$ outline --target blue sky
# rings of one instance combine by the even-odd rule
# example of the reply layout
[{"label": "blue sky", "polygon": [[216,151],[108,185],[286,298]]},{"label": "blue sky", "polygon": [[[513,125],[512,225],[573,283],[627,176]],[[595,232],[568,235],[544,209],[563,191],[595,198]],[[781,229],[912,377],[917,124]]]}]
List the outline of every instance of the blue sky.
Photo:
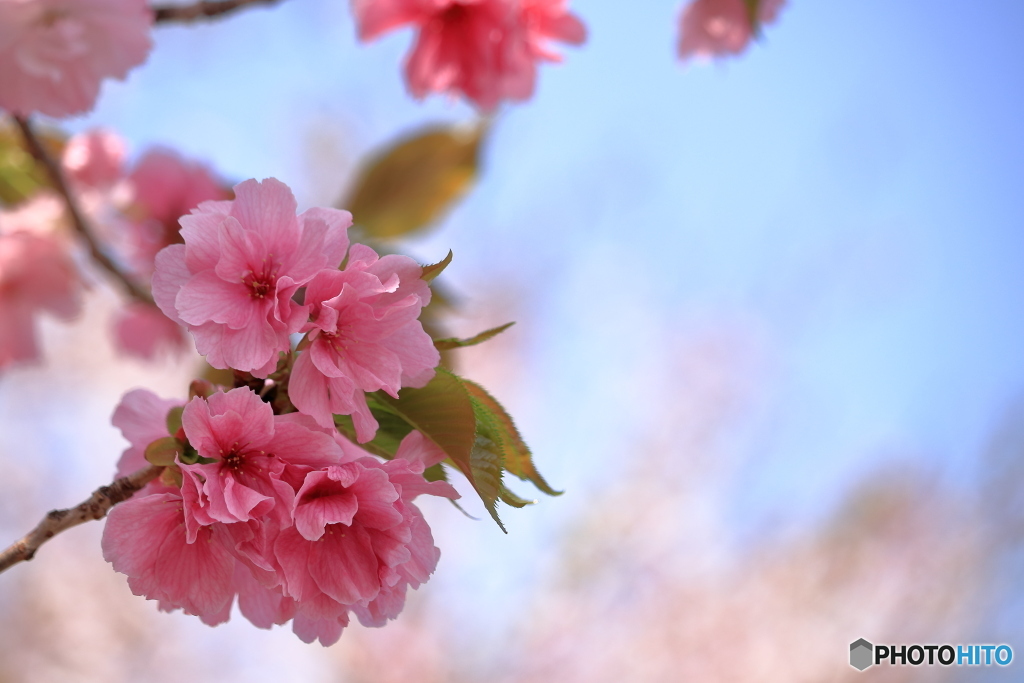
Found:
[{"label": "blue sky", "polygon": [[[512,406],[551,481],[585,493],[607,477],[588,463],[610,463],[635,436],[645,390],[658,386],[675,335],[698,326],[740,322],[763,348],[770,406],[742,443],[751,465],[734,507],[741,524],[775,511],[815,515],[859,472],[897,454],[927,458],[959,479],[977,476],[976,459],[1005,407],[1024,389],[1024,198],[1019,188],[1024,168],[1024,43],[1018,39],[1024,8],[1019,2],[794,2],[741,59],[714,65],[680,65],[673,51],[679,2],[574,1],[591,32],[585,48],[567,50],[563,65],[543,67],[535,99],[504,110],[487,151],[482,182],[438,230],[408,246],[424,262],[453,249],[457,259],[446,275],[465,296],[507,278],[528,302],[524,375],[532,379]],[[291,185],[305,205],[334,200],[360,155],[418,124],[470,119],[466,106],[435,97],[422,104],[406,96],[399,69],[411,35],[403,30],[367,46],[357,45],[346,2],[289,0],[272,10],[255,9],[204,28],[160,28],[151,60],[124,84],[108,85],[95,113],[71,126],[107,125],[126,136],[137,151],[157,142],[207,160],[228,178],[276,176]],[[586,501],[568,496],[507,517],[512,532],[502,552],[515,553]],[[497,542],[477,524],[471,533]]]}]

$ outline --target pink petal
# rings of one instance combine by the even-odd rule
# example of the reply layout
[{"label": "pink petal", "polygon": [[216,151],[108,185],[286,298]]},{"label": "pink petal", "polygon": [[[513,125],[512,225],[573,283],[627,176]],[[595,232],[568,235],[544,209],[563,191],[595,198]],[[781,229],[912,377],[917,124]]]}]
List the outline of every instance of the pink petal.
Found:
[{"label": "pink petal", "polygon": [[284,624],[295,615],[296,609],[294,601],[282,595],[280,590],[269,589],[259,583],[253,576],[251,571],[239,562],[236,566],[234,583],[238,591],[238,603],[240,612],[252,623],[259,628],[269,629],[274,625]]},{"label": "pink petal", "polygon": [[245,230],[233,216],[228,216],[218,227],[218,239],[220,247],[219,256],[215,271],[220,278],[226,281],[234,283],[242,282],[245,275],[252,272],[254,268],[266,254],[263,243],[258,234]]},{"label": "pink petal", "polygon": [[158,253],[155,260],[155,270],[152,280],[152,292],[154,300],[167,317],[179,323],[184,324],[180,317],[175,304],[177,295],[184,285],[188,282],[192,275],[186,264],[186,245],[172,245],[165,248]]},{"label": "pink petal", "polygon": [[186,263],[191,272],[199,272],[203,270],[215,268],[220,257],[219,226],[228,217],[227,212],[232,202],[210,202],[201,203],[191,214],[182,216],[179,220],[181,226],[180,235],[187,246]]},{"label": "pink petal", "polygon": [[244,228],[260,235],[270,255],[279,257],[292,253],[299,241],[299,226],[296,214],[297,205],[289,187],[275,178],[267,178],[261,182],[251,179],[236,185],[234,189],[236,198],[232,207],[231,213]]},{"label": "pink petal", "polygon": [[[340,463],[343,456],[342,450],[331,436],[320,431],[314,431],[303,425],[284,419],[292,416],[276,416],[275,421],[275,432],[273,438],[266,446],[266,450],[285,460],[290,464],[306,465],[316,467],[322,467]],[[296,417],[300,414],[292,414]]]},{"label": "pink petal", "polygon": [[230,328],[237,330],[253,325],[255,318],[260,315],[264,306],[263,302],[252,298],[248,288],[239,282],[228,282],[209,269],[194,276],[185,283],[179,291],[175,300],[175,307],[182,321],[187,324],[198,325],[208,322],[226,324]]},{"label": "pink petal", "polygon": [[308,572],[322,592],[343,605],[366,599],[372,599],[381,588],[377,573],[378,563],[367,532],[360,526],[331,525],[319,542],[311,542]]},{"label": "pink petal", "polygon": [[289,389],[289,396],[296,408],[300,411],[312,417],[320,426],[333,428],[334,424],[331,409],[331,397],[327,378],[313,365],[308,353],[304,352],[299,354],[294,364],[290,378]]},{"label": "pink petal", "polygon": [[353,220],[350,212],[331,208],[315,207],[307,210],[298,216],[300,221],[304,226],[310,220],[321,221],[326,224],[327,230],[323,240],[323,244],[321,253],[326,263],[325,267],[331,269],[338,269],[349,247],[348,229],[352,224]]},{"label": "pink petal", "polygon": [[181,498],[170,493],[133,498],[113,508],[108,516],[102,542],[104,558],[113,565],[115,570],[128,575],[133,592],[150,598],[163,600],[199,616],[208,623],[224,619],[234,595],[232,580],[235,562],[219,535],[209,527],[205,528],[193,544],[186,543]]}]

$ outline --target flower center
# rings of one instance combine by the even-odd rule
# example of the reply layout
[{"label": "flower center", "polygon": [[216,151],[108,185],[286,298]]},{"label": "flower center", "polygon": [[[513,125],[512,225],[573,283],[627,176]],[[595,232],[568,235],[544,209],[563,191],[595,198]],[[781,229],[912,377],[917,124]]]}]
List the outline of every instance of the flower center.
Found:
[{"label": "flower center", "polygon": [[454,3],[442,12],[440,18],[444,23],[457,22],[463,18],[466,14],[466,10],[465,6],[459,3]]},{"label": "flower center", "polygon": [[250,289],[250,296],[254,299],[262,299],[271,294],[276,284],[277,276],[280,266],[273,261],[272,258],[264,259],[260,268],[256,270],[249,270],[242,278],[242,282]]},{"label": "flower center", "polygon": [[222,466],[233,470],[241,469],[245,462],[245,457],[240,453],[234,450],[233,450],[222,457]]}]

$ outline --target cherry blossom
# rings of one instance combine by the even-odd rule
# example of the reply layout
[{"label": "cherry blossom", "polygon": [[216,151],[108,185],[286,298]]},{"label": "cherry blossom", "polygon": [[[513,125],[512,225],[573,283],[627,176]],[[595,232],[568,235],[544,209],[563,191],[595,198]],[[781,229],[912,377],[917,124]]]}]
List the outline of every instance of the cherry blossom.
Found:
[{"label": "cherry blossom", "polygon": [[187,538],[184,523],[184,503],[180,495],[171,492],[148,495],[138,495],[113,509],[108,516],[102,540],[103,555],[116,571],[126,574],[132,593],[159,601],[162,609],[180,608],[211,625],[227,621],[236,591],[233,582],[237,561],[232,552],[232,542],[222,525],[201,528],[191,540]]},{"label": "cherry blossom", "polygon": [[155,360],[164,350],[175,355],[187,349],[187,338],[182,327],[167,317],[157,307],[141,302],[133,302],[128,304],[117,313],[112,324],[115,347],[120,351],[130,356],[145,360]]},{"label": "cherry blossom", "polygon": [[281,525],[289,524],[294,492],[281,477],[286,463],[322,466],[339,462],[343,452],[330,436],[293,422],[277,422],[271,407],[248,388],[238,388],[225,393],[215,393],[207,399],[196,397],[183,409],[182,424],[189,442],[199,455],[212,461],[180,466],[184,474],[183,495],[187,503],[186,522],[190,538],[194,538],[197,528],[217,522],[245,522],[272,513]]},{"label": "cherry blossom", "polygon": [[450,0],[353,0],[353,10],[357,20],[360,39],[367,41],[395,28],[411,24],[419,30],[414,47],[406,58],[405,73],[409,89],[415,97],[422,98],[433,91],[463,95],[484,111],[491,111],[503,100],[525,100],[532,96],[535,87],[537,59],[557,61],[557,56],[544,44],[548,39],[582,44],[586,32],[581,22],[567,11],[564,0]]},{"label": "cherry blossom", "polygon": [[76,186],[96,189],[110,187],[122,179],[127,146],[121,137],[104,129],[95,129],[69,138],[62,154],[61,163],[65,174]]},{"label": "cherry blossom", "polygon": [[25,231],[17,231],[9,233],[0,233],[0,370],[17,361],[34,361],[39,355],[35,329],[35,320],[39,311],[45,310],[64,319],[70,319],[80,312],[80,277],[64,246],[54,238]]},{"label": "cherry blossom", "polygon": [[129,211],[133,219],[130,249],[133,265],[142,276],[149,277],[153,271],[155,255],[166,246],[181,242],[179,218],[205,201],[230,199],[230,193],[205,165],[185,159],[172,150],[158,148],[147,151],[136,164],[127,178],[132,195],[132,206]]},{"label": "cherry blossom", "polygon": [[333,414],[352,415],[359,440],[364,442],[373,438],[377,425],[367,406],[364,392],[383,390],[395,397],[402,386],[423,387],[432,377],[441,357],[417,317],[430,299],[430,288],[420,277],[421,268],[409,257],[390,255],[381,258],[369,247],[356,244],[351,248],[345,271],[321,271],[306,287],[306,301],[310,303],[309,346],[296,360],[291,376],[290,397],[299,410],[310,415],[322,426],[333,427]]},{"label": "cherry blossom", "polygon": [[291,297],[323,268],[337,268],[348,247],[347,229],[352,221],[348,212],[324,208],[313,208],[296,217],[296,202],[288,186],[273,178],[260,182],[249,180],[235,186],[235,201],[205,202],[181,219],[183,244],[170,245],[157,254],[153,288],[154,300],[168,317],[187,326],[195,339],[197,348],[214,367],[249,371],[264,377],[276,368],[279,353],[290,349],[289,335],[301,330],[308,317],[308,306],[295,303]]},{"label": "cherry blossom", "polygon": [[[104,557],[127,576],[132,592],[158,601],[161,610],[181,609],[213,625],[227,620],[236,595],[241,613],[262,629],[293,620],[293,631],[305,642],[335,643],[353,613],[366,625],[380,626],[400,613],[407,589],[424,583],[435,569],[440,554],[414,499],[421,494],[458,498],[456,491],[444,481],[427,482],[424,469],[441,461],[446,454],[415,430],[403,439],[393,460],[382,461],[300,414],[278,415],[247,387],[195,398],[184,407],[177,439],[184,439],[183,454],[193,454],[170,467],[182,473],[180,490],[159,479],[110,512],[102,541]],[[181,403],[160,399],[144,389],[126,394],[113,418],[131,444],[119,466],[119,473],[143,463],[147,443],[167,437],[167,413]]]},{"label": "cherry blossom", "polygon": [[532,53],[537,57],[548,61],[561,62],[561,56],[550,48],[546,43],[551,40],[577,45],[584,43],[587,36],[586,26],[567,9],[568,0],[521,0],[522,14]]},{"label": "cherry blossom", "polygon": [[422,477],[423,467],[438,463],[445,455],[417,432],[412,432],[403,440],[394,460],[382,463],[368,454],[356,460],[308,474],[296,494],[295,526],[282,531],[274,546],[283,576],[283,593],[295,600],[294,632],[306,643],[318,639],[324,646],[335,642],[348,622],[350,610],[366,626],[382,626],[401,611],[408,586],[415,588],[427,580],[435,568],[440,554],[435,546],[428,526],[412,500],[423,493],[456,499],[458,495],[447,482],[428,482]]},{"label": "cherry blossom", "polygon": [[58,118],[85,112],[92,108],[97,98],[102,79],[110,77],[124,79],[131,68],[144,62],[152,45],[150,33],[153,16],[145,0],[0,0],[0,89],[0,108],[25,116],[37,112]]},{"label": "cherry blossom", "polygon": [[[745,50],[753,35],[750,12],[746,0],[694,0],[685,9],[681,17],[678,52],[681,59],[697,57],[705,58],[738,55]],[[757,22],[763,25],[774,21],[786,0],[759,0],[757,12]]]}]

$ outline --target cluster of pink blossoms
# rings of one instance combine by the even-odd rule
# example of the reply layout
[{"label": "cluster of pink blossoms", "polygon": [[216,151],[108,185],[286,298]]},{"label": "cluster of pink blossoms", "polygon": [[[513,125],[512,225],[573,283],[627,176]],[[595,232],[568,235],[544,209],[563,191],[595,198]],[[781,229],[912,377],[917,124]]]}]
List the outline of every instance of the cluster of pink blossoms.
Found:
[{"label": "cluster of pink blossoms", "polygon": [[[747,0],[693,0],[681,14],[678,53],[681,59],[721,57],[737,55],[744,51],[754,36],[753,21]],[[757,7],[756,23],[762,25],[774,22],[786,0],[759,0]]]},{"label": "cluster of pink blossoms", "polygon": [[485,111],[492,111],[502,100],[527,100],[535,89],[537,61],[560,61],[560,56],[549,47],[549,40],[581,45],[586,40],[586,28],[567,8],[568,0],[352,0],[361,40],[367,41],[395,28],[409,25],[419,29],[415,45],[406,60],[405,71],[408,87],[414,96],[422,98],[431,92],[461,94]]},{"label": "cluster of pink blossoms", "polygon": [[297,347],[288,393],[296,409],[311,416],[320,426],[333,428],[333,414],[352,415],[360,442],[371,440],[378,426],[367,405],[364,393],[383,390],[396,398],[401,387],[422,387],[430,381],[441,357],[417,318],[430,299],[430,289],[420,277],[422,268],[407,256],[389,255],[381,258],[364,244],[350,247],[347,232],[352,216],[346,211],[314,207],[297,216],[295,199],[288,187],[274,178],[258,182],[252,179],[235,186],[235,201],[205,202],[181,219],[183,244],[168,246],[157,255],[153,286],[154,299],[166,315],[189,328],[199,350],[213,367],[248,372],[263,379],[277,369],[281,355],[292,351],[292,334],[309,333]]},{"label": "cluster of pink blossoms", "polygon": [[[145,283],[152,277],[156,253],[167,245],[180,242],[177,217],[202,201],[227,199],[231,193],[205,166],[183,159],[171,150],[149,149],[130,169],[126,166],[126,144],[114,134],[95,129],[68,139],[60,161],[70,189],[87,218],[138,282]],[[75,240],[67,222],[61,200],[51,191],[42,191],[13,209],[0,212],[0,321],[6,321],[0,334],[0,369],[17,361],[35,361],[39,356],[31,322],[41,309],[69,319],[77,314],[83,282],[74,263]],[[113,339],[118,349],[137,358],[154,359],[164,348],[176,352],[186,348],[187,339],[181,326],[167,317],[154,305],[133,300],[122,307],[113,321]]]},{"label": "cluster of pink blossoms", "polygon": [[[443,452],[417,432],[408,434],[393,460],[381,461],[300,413],[278,415],[247,387],[193,398],[181,412],[178,436],[192,457],[181,457],[163,476],[110,512],[102,542],[104,556],[117,571],[127,574],[132,592],[158,601],[161,610],[181,609],[211,625],[227,621],[236,595],[240,612],[256,626],[266,628],[292,620],[294,632],[306,643],[318,639],[324,646],[337,642],[352,613],[366,626],[381,626],[401,612],[408,587],[416,588],[430,577],[439,557],[430,530],[413,500],[422,493],[455,499],[459,495],[445,482],[426,482],[423,470],[445,458]],[[164,400],[143,389],[126,394],[112,419],[131,443],[118,465],[121,476],[146,465],[143,453],[150,442],[168,437],[167,416],[181,404]]]},{"label": "cluster of pink blossoms", "polygon": [[[292,620],[295,633],[306,642],[335,643],[353,613],[365,625],[380,626],[400,613],[407,589],[427,581],[439,557],[426,522],[411,501],[420,494],[458,497],[446,482],[427,482],[422,473],[447,455],[416,430],[406,435],[392,461],[379,460],[337,433],[332,415],[351,415],[360,442],[374,438],[377,428],[364,393],[383,390],[395,397],[402,386],[424,386],[433,377],[440,356],[417,318],[431,295],[420,266],[406,256],[379,256],[366,246],[348,244],[349,213],[320,207],[298,214],[290,189],[275,179],[239,183],[232,201],[205,201],[181,219],[183,243],[167,246],[156,255],[153,295],[164,313],[188,328],[210,364],[263,378],[272,373],[287,386],[287,407],[267,403],[247,386],[194,398],[184,407],[141,390],[127,394],[113,418],[131,444],[118,466],[121,477],[146,466],[145,449],[161,439],[177,446],[160,479],[110,513],[103,539],[104,557],[127,576],[133,592],[159,601],[162,609],[180,608],[212,625],[227,620],[236,595],[241,613],[260,628]],[[306,334],[293,350],[293,334]],[[172,417],[180,409],[180,430]]]},{"label": "cluster of pink blossoms", "polygon": [[130,69],[144,62],[152,45],[150,34],[153,17],[146,0],[0,0],[0,96],[0,108],[25,116],[38,112],[57,118],[85,112],[92,108],[98,95],[102,79],[109,77],[123,79]]}]

